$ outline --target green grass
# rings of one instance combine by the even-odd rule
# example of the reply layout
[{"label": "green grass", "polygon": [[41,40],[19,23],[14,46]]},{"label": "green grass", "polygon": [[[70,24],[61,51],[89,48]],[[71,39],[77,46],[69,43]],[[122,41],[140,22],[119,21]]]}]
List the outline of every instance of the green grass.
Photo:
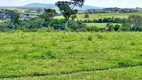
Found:
[{"label": "green grass", "polygon": [[141,80],[142,78],[142,72],[139,71],[142,71],[142,67],[136,67],[134,68],[130,68],[116,69],[112,70],[112,69],[105,71],[95,71],[85,72],[81,72],[73,74],[65,75],[57,75],[49,76],[33,77],[17,78],[13,78],[13,80],[24,80],[22,79],[27,80],[42,80],[40,79],[45,80]]},{"label": "green grass", "polygon": [[[109,32],[99,33],[81,32],[77,33],[73,32],[63,32],[41,33],[28,33],[18,32],[16,33],[0,33],[0,57],[1,55],[0,62],[0,78],[3,79],[7,78],[10,79],[17,79],[17,80],[21,79],[21,80],[25,79],[29,80],[34,79],[36,80],[43,79],[53,80],[58,79],[65,80],[70,79],[70,80],[74,79],[78,80],[79,79],[85,79],[83,80],[90,79],[101,79],[118,80],[116,79],[125,80],[142,80],[141,76],[142,74],[141,70],[142,62],[142,49],[141,51],[142,43],[142,33],[140,32]],[[17,78],[20,77],[22,78]]]},{"label": "green grass", "polygon": [[[128,16],[133,15],[142,15],[142,12],[137,12],[133,13],[99,13],[89,14],[89,18],[84,18],[85,14],[78,14],[77,17],[78,20],[90,20],[102,18],[114,17],[117,18],[128,18]],[[60,16],[58,16],[54,18],[61,19],[64,17]]]},{"label": "green grass", "polygon": [[0,20],[0,24],[1,23],[5,22],[5,20]]},{"label": "green grass", "polygon": [[[104,28],[105,27],[107,23],[84,23],[88,26],[95,26],[99,28]],[[122,24],[117,23],[113,23],[113,25],[119,24],[120,25]]]}]

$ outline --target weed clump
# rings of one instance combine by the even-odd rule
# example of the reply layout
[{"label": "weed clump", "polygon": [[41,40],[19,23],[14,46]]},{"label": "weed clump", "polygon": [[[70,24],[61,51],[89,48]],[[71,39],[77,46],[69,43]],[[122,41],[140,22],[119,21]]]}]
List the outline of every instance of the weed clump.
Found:
[{"label": "weed clump", "polygon": [[133,61],[129,60],[127,61],[122,61],[118,63],[118,67],[130,67],[136,65]]},{"label": "weed clump", "polygon": [[105,38],[101,35],[98,34],[96,35],[98,39],[102,39]]},{"label": "weed clump", "polygon": [[130,46],[135,46],[137,44],[134,42],[129,43],[132,45]]},{"label": "weed clump", "polygon": [[90,35],[89,37],[88,35],[88,41],[92,41],[93,39],[94,38]]},{"label": "weed clump", "polygon": [[56,58],[52,53],[51,51],[46,51],[48,52],[44,53],[40,56],[38,57],[41,59],[56,59]]},{"label": "weed clump", "polygon": [[30,58],[43,59],[56,59],[56,58],[52,53],[51,51],[48,51],[44,53],[34,54],[30,55],[29,53],[29,55],[25,54],[23,56],[24,59]]}]

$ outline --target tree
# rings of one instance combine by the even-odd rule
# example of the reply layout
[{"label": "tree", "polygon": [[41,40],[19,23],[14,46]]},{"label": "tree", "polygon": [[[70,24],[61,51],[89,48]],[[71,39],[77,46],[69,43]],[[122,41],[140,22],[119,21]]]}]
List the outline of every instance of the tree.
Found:
[{"label": "tree", "polygon": [[121,29],[123,31],[130,31],[131,29],[131,25],[128,23],[126,22],[122,24]]},{"label": "tree", "polygon": [[43,17],[46,22],[47,22],[48,26],[48,31],[50,31],[50,28],[52,20],[55,14],[57,14],[55,9],[44,9],[44,13],[41,15],[42,19]]},{"label": "tree", "polygon": [[[69,1],[58,1],[56,4],[56,5],[59,9],[61,13],[62,13],[64,17],[66,22],[65,25],[65,29],[68,29],[68,26],[69,20],[72,16],[77,14],[77,10],[74,10],[75,5],[76,6],[81,6],[79,7],[83,6],[84,0],[73,0]],[[74,19],[73,17],[72,19]]]},{"label": "tree", "polygon": [[86,0],[71,0],[71,2],[74,6],[78,6],[82,7],[85,1]]},{"label": "tree", "polygon": [[106,31],[110,31],[114,30],[114,27],[112,23],[108,23],[108,25],[107,23],[105,29]]},{"label": "tree", "polygon": [[89,14],[86,13],[84,17],[85,18],[89,18]]},{"label": "tree", "polygon": [[114,31],[118,31],[120,29],[120,25],[116,24],[114,27]]},{"label": "tree", "polygon": [[20,22],[19,18],[20,20],[20,15],[18,13],[14,13],[13,18],[12,20],[11,18],[11,21],[14,25],[16,30],[17,29],[18,29],[19,24],[20,26]]},{"label": "tree", "polygon": [[124,21],[126,22],[122,24],[121,30],[124,31],[131,31],[129,30],[138,31],[142,31],[142,16],[138,15],[130,15],[126,21]]},{"label": "tree", "polygon": [[134,31],[138,31],[142,29],[142,16],[138,15],[132,15],[128,17],[127,23],[129,23]]}]

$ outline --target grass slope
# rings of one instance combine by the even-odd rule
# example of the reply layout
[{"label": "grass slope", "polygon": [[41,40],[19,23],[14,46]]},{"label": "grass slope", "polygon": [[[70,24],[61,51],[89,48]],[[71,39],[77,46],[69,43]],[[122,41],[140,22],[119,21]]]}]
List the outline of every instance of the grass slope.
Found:
[{"label": "grass slope", "polygon": [[[84,18],[85,14],[78,14],[77,17],[78,20],[90,20],[102,18],[107,18],[111,17],[120,18],[128,18],[128,16],[133,15],[142,15],[142,12],[136,12],[134,13],[99,13],[89,14],[89,18]],[[57,16],[54,18],[58,19],[62,19],[64,17],[60,16]]]},{"label": "grass slope", "polygon": [[[11,79],[21,77],[24,79],[29,78],[33,76],[35,80],[37,76],[51,76],[51,79],[55,80],[56,79],[69,79],[67,78],[74,79],[81,79],[79,78],[87,79],[90,74],[90,78],[95,77],[94,78],[98,79],[102,77],[103,79],[109,78],[113,80],[114,78],[121,79],[123,73],[125,78],[126,76],[126,80],[135,79],[141,79],[142,52],[141,48],[142,46],[142,33],[138,32],[122,32],[114,33],[116,32],[92,33],[87,32],[81,33],[75,33],[69,32],[61,33],[63,32],[45,33],[26,33],[19,32],[15,33],[0,33],[0,57],[1,55],[0,62],[0,78],[3,79],[7,78]],[[62,74],[70,74],[72,76],[68,75],[62,76]],[[123,68],[128,68],[125,73]],[[94,73],[98,75],[94,77]],[[112,73],[113,74],[115,75],[111,77]],[[90,71],[86,73],[83,73],[87,71]],[[134,67],[136,66],[141,66],[139,67]],[[112,71],[108,69],[113,69]],[[101,70],[106,70],[104,71],[99,71]],[[70,73],[75,73],[77,74],[72,74]],[[57,74],[58,76],[53,76]],[[121,68],[123,69],[118,69]],[[98,71],[100,72],[95,72]]]}]

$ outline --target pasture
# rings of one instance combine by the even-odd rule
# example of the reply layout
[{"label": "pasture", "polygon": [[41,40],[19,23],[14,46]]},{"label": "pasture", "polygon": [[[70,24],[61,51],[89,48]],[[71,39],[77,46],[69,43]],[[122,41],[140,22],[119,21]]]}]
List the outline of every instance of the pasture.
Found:
[{"label": "pasture", "polygon": [[[108,23],[84,23],[88,26],[95,26],[99,28],[103,28],[107,26],[105,25]],[[116,23],[111,23],[114,25],[118,25],[116,24],[120,25],[122,24]]]},{"label": "pasture", "polygon": [[[80,20],[90,20],[102,18],[107,18],[111,17],[118,18],[128,18],[128,16],[133,15],[142,15],[142,12],[136,12],[134,13],[97,13],[89,14],[89,18],[84,18],[85,14],[77,14],[77,19]],[[62,19],[64,17],[62,16],[57,16],[54,18],[58,19]]]},{"label": "pasture", "polygon": [[55,79],[64,80],[100,80],[141,80],[142,78],[142,42],[142,33],[140,32],[101,32],[103,33],[95,32],[53,32],[49,33],[29,32],[30,33],[18,32],[10,33],[6,32],[8,33],[0,33],[0,57],[1,55],[0,62],[0,79],[11,80],[36,80],[43,79],[48,80],[57,80]]}]

